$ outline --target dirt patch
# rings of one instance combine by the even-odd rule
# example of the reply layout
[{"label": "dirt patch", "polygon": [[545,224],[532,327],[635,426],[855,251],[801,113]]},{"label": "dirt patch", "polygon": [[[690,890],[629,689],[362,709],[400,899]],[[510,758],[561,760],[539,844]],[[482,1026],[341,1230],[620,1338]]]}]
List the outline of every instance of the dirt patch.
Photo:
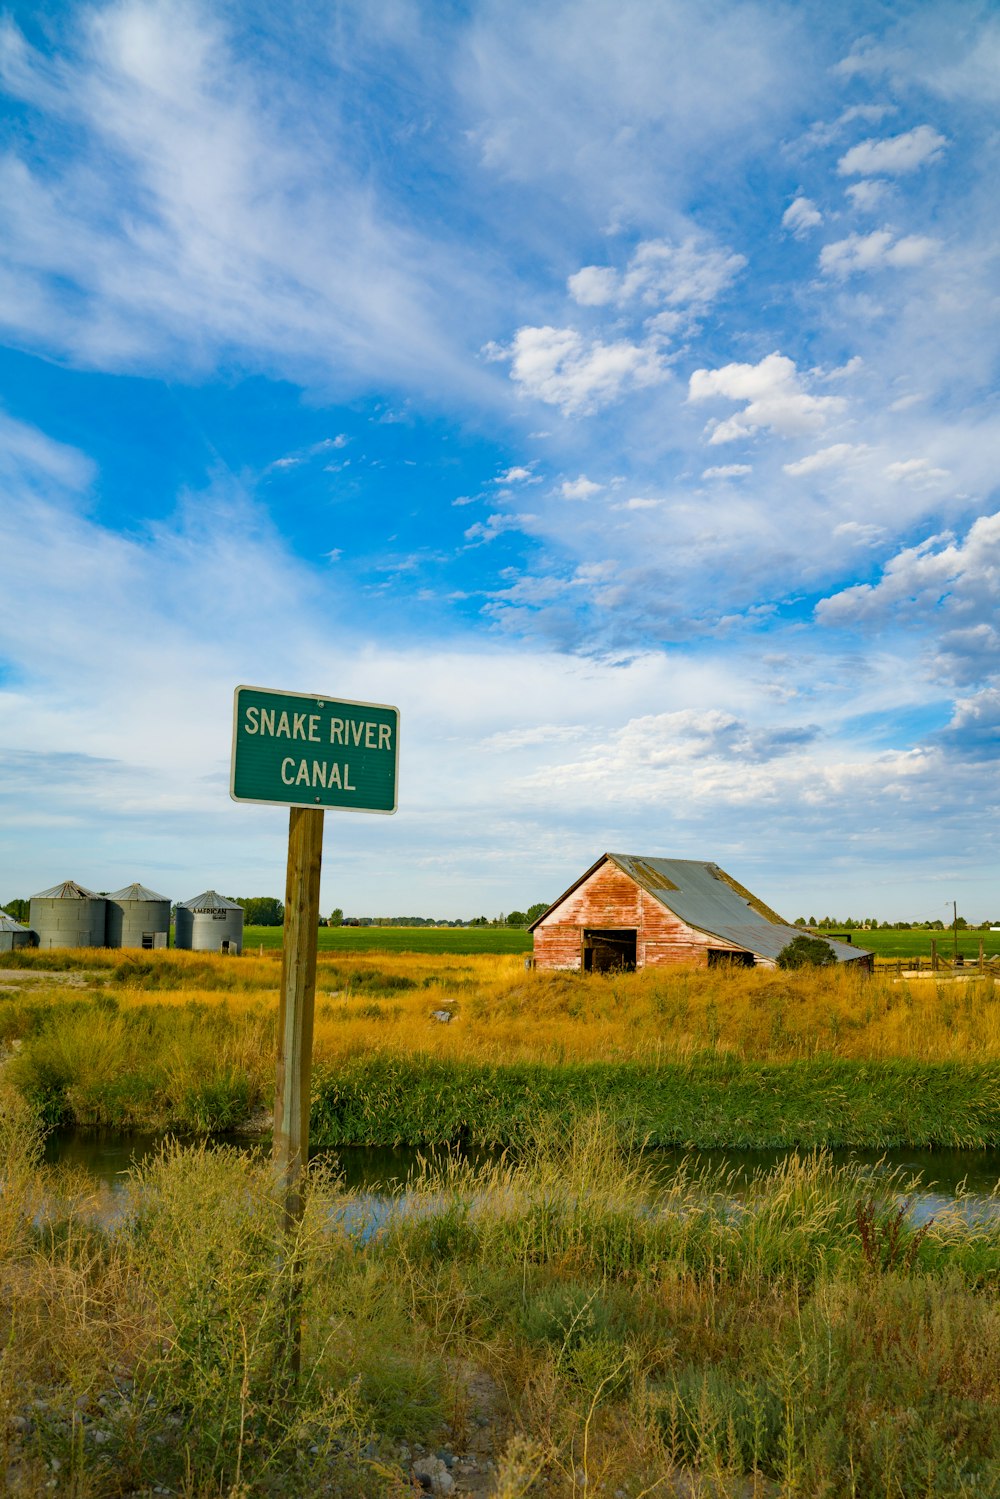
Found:
[{"label": "dirt patch", "polygon": [[76,970],[70,971],[4,968],[0,970],[3,980],[0,984],[0,990],[20,989],[28,985],[37,986],[84,987],[98,978],[97,972]]}]

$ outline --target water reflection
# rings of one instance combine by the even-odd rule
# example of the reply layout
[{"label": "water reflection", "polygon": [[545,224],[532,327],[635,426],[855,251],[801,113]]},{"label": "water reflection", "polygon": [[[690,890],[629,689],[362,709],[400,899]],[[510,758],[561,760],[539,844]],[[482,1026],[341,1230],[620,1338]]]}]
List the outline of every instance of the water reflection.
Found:
[{"label": "water reflection", "polygon": [[[838,1150],[829,1152],[835,1166],[854,1164],[921,1179],[919,1191],[914,1194],[915,1216],[922,1218],[953,1206],[960,1195],[967,1206],[1000,1212],[1000,1150],[915,1149],[899,1148],[884,1151]],[[499,1159],[499,1154],[490,1151],[452,1152],[404,1147],[355,1147],[315,1153],[342,1175],[346,1188],[364,1195],[375,1214],[377,1204],[398,1194],[423,1160],[431,1162],[460,1159],[476,1165]],[[131,1168],[157,1152],[164,1144],[164,1136],[145,1134],[120,1135],[90,1131],[65,1130],[49,1135],[44,1154],[47,1162],[78,1167],[113,1191],[121,1189]],[[666,1190],[684,1161],[689,1171],[701,1167],[729,1175],[734,1197],[756,1173],[772,1170],[796,1152],[787,1149],[690,1151],[667,1149],[647,1152],[643,1162],[656,1182]],[[248,1151],[268,1152],[269,1145],[236,1137],[213,1141]]]}]

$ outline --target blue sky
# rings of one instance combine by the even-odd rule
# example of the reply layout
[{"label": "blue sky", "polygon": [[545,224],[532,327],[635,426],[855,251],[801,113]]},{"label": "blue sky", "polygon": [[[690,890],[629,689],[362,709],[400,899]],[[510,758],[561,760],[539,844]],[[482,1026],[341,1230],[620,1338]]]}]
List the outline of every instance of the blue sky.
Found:
[{"label": "blue sky", "polygon": [[402,716],[400,810],[395,818],[328,816],[322,900],[350,911],[474,916],[553,898],[605,849],[715,859],[786,914],[897,917],[1000,917],[996,856],[1000,501],[996,483],[1000,16],[990,4],[561,3],[128,3],[6,8],[0,36],[0,899],[71,878],[107,890],[137,878],[181,900],[211,884],[232,894],[282,891],[286,814],[228,801],[231,689],[240,682],[398,704]]}]

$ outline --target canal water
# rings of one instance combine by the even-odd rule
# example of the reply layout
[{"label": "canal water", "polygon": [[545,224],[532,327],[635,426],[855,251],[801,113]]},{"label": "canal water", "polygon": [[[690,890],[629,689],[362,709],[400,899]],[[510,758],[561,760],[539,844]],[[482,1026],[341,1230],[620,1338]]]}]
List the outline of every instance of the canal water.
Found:
[{"label": "canal water", "polygon": [[[884,1151],[838,1150],[830,1152],[835,1165],[855,1163],[889,1174],[920,1178],[920,1189],[914,1193],[915,1216],[924,1217],[949,1205],[960,1195],[1000,1212],[1000,1150],[927,1150],[898,1148]],[[163,1135],[122,1135],[80,1130],[53,1132],[46,1141],[45,1160],[79,1167],[113,1191],[122,1187],[132,1166],[157,1153],[164,1141]],[[321,1153],[342,1174],[345,1186],[373,1198],[388,1198],[401,1189],[422,1160],[434,1162],[435,1152],[411,1147],[356,1147]],[[796,1152],[789,1150],[723,1150],[691,1151],[665,1149],[648,1152],[643,1161],[666,1189],[683,1162],[731,1174],[734,1193],[757,1172],[770,1170]],[[270,1147],[240,1137],[218,1142],[249,1150],[266,1150]],[[486,1151],[460,1157],[475,1164],[498,1158]],[[447,1152],[439,1152],[437,1159],[449,1159]]]}]

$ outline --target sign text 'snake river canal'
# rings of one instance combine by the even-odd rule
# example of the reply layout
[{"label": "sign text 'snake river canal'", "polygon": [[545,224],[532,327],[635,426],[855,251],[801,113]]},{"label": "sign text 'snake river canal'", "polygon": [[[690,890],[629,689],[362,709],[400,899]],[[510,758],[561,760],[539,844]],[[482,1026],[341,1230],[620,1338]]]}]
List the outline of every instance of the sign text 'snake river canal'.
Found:
[{"label": "sign text 'snake river canal'", "polygon": [[231,793],[233,800],[319,809],[335,809],[390,814],[396,811],[399,713],[395,707],[296,694],[249,686],[235,688]]}]

